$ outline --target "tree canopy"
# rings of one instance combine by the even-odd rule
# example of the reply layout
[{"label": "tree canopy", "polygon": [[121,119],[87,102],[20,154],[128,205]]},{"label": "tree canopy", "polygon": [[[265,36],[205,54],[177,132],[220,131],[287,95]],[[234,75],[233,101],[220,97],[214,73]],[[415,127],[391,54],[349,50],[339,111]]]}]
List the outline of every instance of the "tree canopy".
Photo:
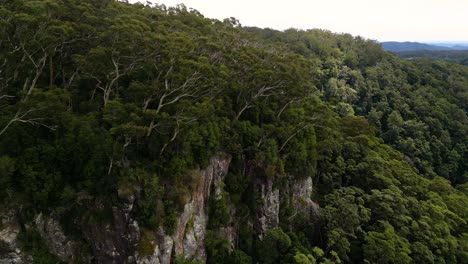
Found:
[{"label": "tree canopy", "polygon": [[[193,190],[197,180],[189,171],[206,167],[212,155],[221,151],[232,155],[231,167],[223,189],[223,200],[211,203],[209,231],[207,242],[208,262],[255,263],[465,263],[468,258],[468,67],[441,61],[404,60],[384,51],[376,41],[320,30],[275,30],[244,27],[235,19],[213,20],[182,5],[177,7],[116,1],[72,0],[0,0],[0,197],[4,204],[21,204],[25,211],[53,211],[65,222],[88,209],[79,201],[84,195],[106,201],[107,208],[119,204],[118,193],[137,185],[142,189],[134,212],[144,228],[173,230],[187,194]],[[261,240],[250,225],[239,229],[239,243],[231,249],[215,232],[229,221],[228,206],[237,207],[242,221],[253,222],[257,205],[252,190],[256,178],[268,179],[277,184],[300,177],[312,177],[314,185],[313,199],[320,203],[320,221],[294,224],[292,208],[282,207],[279,227],[269,230]],[[47,259],[46,250],[34,233],[34,237],[26,248]]]}]

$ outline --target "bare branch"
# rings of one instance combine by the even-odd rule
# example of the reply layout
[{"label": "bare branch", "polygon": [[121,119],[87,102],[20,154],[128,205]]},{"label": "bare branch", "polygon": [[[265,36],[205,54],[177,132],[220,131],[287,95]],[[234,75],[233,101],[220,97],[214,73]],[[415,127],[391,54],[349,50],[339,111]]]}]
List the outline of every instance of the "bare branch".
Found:
[{"label": "bare branch", "polygon": [[0,100],[4,99],[13,98],[16,96],[5,95],[1,95],[0,98]]},{"label": "bare branch", "polygon": [[[155,110],[155,115],[159,114],[164,107],[174,104],[186,97],[199,97],[203,96],[202,90],[203,86],[197,86],[196,84],[201,78],[198,73],[199,72],[195,72],[185,80],[183,84],[175,88],[171,86],[169,79],[164,80],[164,91],[159,97],[158,104]],[[144,110],[147,110],[148,104],[156,99],[157,91],[144,101]],[[150,136],[152,131],[156,126],[155,122],[155,118],[153,118],[150,123],[149,128],[148,126],[147,136]],[[172,65],[168,72],[172,70]],[[167,72],[165,76],[168,76]]]},{"label": "bare branch", "polygon": [[31,119],[20,119],[16,120],[16,121],[24,123],[29,123],[29,124],[42,126],[51,130],[56,130],[57,126],[53,126],[47,125],[38,121],[45,120],[45,118],[33,118]]},{"label": "bare branch", "polygon": [[46,62],[48,56],[47,53],[44,53],[44,56],[40,59],[38,63],[39,67],[36,68],[36,73],[35,77],[34,77],[29,89],[28,90],[26,97],[24,100],[28,99],[27,98],[32,92],[36,85],[36,83],[42,73],[43,69],[44,69]]},{"label": "bare branch", "polygon": [[125,150],[125,148],[131,144],[133,137],[129,136],[125,136],[125,142],[123,146],[123,150]]},{"label": "bare branch", "polygon": [[[285,141],[281,146],[279,150],[277,151],[280,152],[281,152],[290,140],[301,131],[307,127],[308,127],[308,124],[305,125],[295,130]],[[301,126],[304,122],[302,122],[297,126]]]},{"label": "bare branch", "polygon": [[[255,94],[252,94],[246,98],[244,98],[244,102],[243,106],[238,112],[236,115],[236,120],[238,120],[244,111],[255,106],[255,102],[258,98],[267,97],[274,96],[272,95],[284,94],[284,91],[280,88],[284,87],[285,83],[282,81],[280,81],[275,84],[270,86],[265,85],[260,87],[258,90],[256,90]],[[243,92],[242,91],[238,94],[236,102],[239,102],[241,97],[242,97]]]},{"label": "bare branch", "polygon": [[254,105],[247,101],[245,101],[245,103],[244,107],[241,108],[241,109],[236,116],[236,120],[238,120],[243,112],[248,109],[254,107]]},{"label": "bare branch", "polygon": [[182,130],[181,124],[182,125],[187,125],[192,123],[196,121],[198,119],[194,118],[187,117],[180,115],[176,115],[175,118],[176,124],[176,128],[175,126],[174,131],[170,140],[168,141],[170,142],[165,143],[160,151],[160,154],[162,154],[168,145],[176,139],[179,134]]},{"label": "bare branch", "polygon": [[312,127],[317,127],[326,128],[326,127],[315,123],[314,121],[318,120],[319,118],[319,114],[315,113],[312,117],[308,118],[308,120],[307,121],[303,121],[298,124],[298,128],[289,136],[281,146],[279,150],[279,152],[281,152],[291,139],[295,136],[300,132],[307,128]]},{"label": "bare branch", "polygon": [[70,78],[66,85],[66,88],[69,88],[73,82],[75,77],[78,75],[79,75],[79,70],[80,70],[78,66]]},{"label": "bare branch", "polygon": [[113,167],[113,159],[111,156],[109,165],[108,170],[107,176],[108,175],[110,175]]},{"label": "bare branch", "polygon": [[35,109],[31,108],[24,112],[22,112],[18,110],[15,115],[3,128],[0,132],[0,137],[14,122],[29,123],[27,124],[42,126],[51,130],[55,130],[57,126],[51,126],[44,123],[43,120],[46,120],[46,118],[27,118],[28,115],[33,112],[40,110],[41,109]]},{"label": "bare branch", "polygon": [[[98,78],[91,72],[91,77],[95,79],[98,82],[96,86],[99,90],[103,91],[103,103],[105,107],[108,102],[113,91],[118,88],[118,80],[123,76],[129,73],[133,70],[141,67],[137,67],[139,63],[154,55],[154,51],[150,53],[145,56],[140,57],[136,56],[127,56],[121,55],[113,48],[110,58],[113,68],[108,74],[110,80],[104,81]],[[129,59],[133,61],[126,63],[120,61],[123,59]],[[117,40],[114,40],[113,46],[115,46]],[[92,98],[93,100],[95,91],[94,89]],[[102,85],[103,81],[105,83]]]},{"label": "bare branch", "polygon": [[32,57],[32,56],[26,49],[23,42],[22,43],[21,41],[20,46],[24,53],[29,59],[33,64],[36,69],[39,68],[38,64],[36,62]]},{"label": "bare branch", "polygon": [[292,99],[285,104],[281,109],[277,115],[276,118],[279,119],[281,115],[290,104],[291,106],[291,104],[296,102],[300,100],[300,98],[296,97]]}]

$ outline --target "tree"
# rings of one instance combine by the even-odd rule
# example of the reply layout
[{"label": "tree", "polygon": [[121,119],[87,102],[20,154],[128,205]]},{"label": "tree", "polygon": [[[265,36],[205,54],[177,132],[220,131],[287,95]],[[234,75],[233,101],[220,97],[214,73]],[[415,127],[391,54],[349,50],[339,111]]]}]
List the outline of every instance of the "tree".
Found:
[{"label": "tree", "polygon": [[2,190],[0,193],[0,198],[5,199],[6,195],[11,196],[12,188],[12,177],[15,170],[15,161],[9,157],[7,156],[1,156],[0,159],[0,189]]},{"label": "tree", "polygon": [[362,225],[366,223],[370,220],[370,210],[364,206],[363,191],[355,187],[344,187],[333,192],[325,197],[327,204],[322,210],[322,214],[326,222],[325,228],[328,236],[327,251],[332,249],[338,253],[340,259],[347,260],[350,249],[350,244],[349,240],[357,239],[358,232],[362,232]]},{"label": "tree", "polygon": [[[51,79],[53,79],[53,62],[52,57],[57,48],[62,44],[63,40],[55,37],[56,32],[61,32],[64,28],[60,24],[56,17],[56,11],[60,8],[58,3],[54,1],[46,2],[33,2],[31,1],[23,2],[14,1],[7,6],[12,10],[2,9],[4,16],[2,16],[2,30],[0,34],[4,39],[0,43],[5,53],[1,53],[0,58],[1,62],[0,71],[4,77],[0,77],[0,99],[15,99],[16,107],[11,107],[13,117],[7,119],[6,123],[0,126],[0,137],[12,124],[20,122],[43,126],[50,129],[54,128],[41,121],[46,117],[37,117],[37,113],[42,109],[38,107],[30,104],[29,99],[35,88],[37,88],[40,77],[43,75],[47,62],[49,64]],[[7,60],[12,66],[6,64]],[[51,85],[52,81],[48,83]]]},{"label": "tree", "polygon": [[408,241],[402,238],[397,234],[392,226],[388,222],[382,221],[380,223],[382,231],[380,232],[376,232],[372,231],[367,233],[365,240],[366,242],[363,247],[365,260],[366,259],[371,262],[388,263],[411,263],[411,257],[409,256],[411,252]]},{"label": "tree", "polygon": [[290,249],[291,244],[291,240],[287,234],[283,232],[281,228],[277,227],[279,228],[274,228],[267,231],[263,239],[259,242],[258,249],[258,256],[262,263],[280,263],[282,259]]},{"label": "tree", "polygon": [[126,14],[119,14],[118,9],[125,7],[116,3],[111,3],[107,9],[105,15],[109,17],[107,27],[113,29],[110,31],[97,32],[98,36],[92,41],[98,45],[91,47],[85,55],[75,57],[78,64],[80,65],[81,71],[95,81],[95,88],[90,99],[93,99],[97,90],[102,91],[102,95],[103,105],[106,106],[110,99],[112,94],[118,89],[119,80],[133,71],[142,68],[144,61],[152,57],[157,56],[157,48],[160,44],[148,25],[148,20],[142,16]]}]

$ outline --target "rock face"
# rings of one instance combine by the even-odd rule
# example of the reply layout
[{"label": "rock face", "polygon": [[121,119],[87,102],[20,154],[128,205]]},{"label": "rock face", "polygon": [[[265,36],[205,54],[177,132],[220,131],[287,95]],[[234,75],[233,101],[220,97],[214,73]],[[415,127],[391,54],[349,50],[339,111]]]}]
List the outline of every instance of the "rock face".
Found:
[{"label": "rock face", "polygon": [[179,218],[177,227],[174,237],[173,235],[175,256],[184,255],[186,259],[206,261],[205,240],[206,228],[208,221],[208,217],[206,208],[210,194],[212,183],[214,186],[215,196],[221,196],[221,184],[228,172],[231,156],[224,154],[218,154],[210,159],[209,165],[206,169],[199,172],[199,184],[192,193],[190,202],[184,206],[184,210]]},{"label": "rock face", "polygon": [[18,235],[20,232],[21,228],[16,218],[15,212],[12,210],[6,210],[0,214],[1,223],[0,228],[0,264],[21,264],[32,263],[32,257],[24,253],[20,248],[18,244]]},{"label": "rock face", "polygon": [[41,213],[34,218],[34,222],[41,236],[46,242],[49,248],[50,252],[54,254],[59,257],[62,261],[70,263],[75,263],[77,262],[76,258],[80,255],[78,242],[73,241],[66,237],[58,221],[51,217],[46,217]]},{"label": "rock face", "polygon": [[256,218],[255,229],[260,239],[262,238],[266,231],[279,225],[279,215],[281,199],[288,198],[290,201],[290,205],[295,209],[295,213],[287,220],[291,220],[300,215],[309,221],[313,221],[318,218],[319,205],[312,201],[311,197],[313,189],[313,184],[311,176],[299,178],[290,176],[287,184],[280,190],[274,187],[273,181],[258,179],[254,189],[259,198],[262,203],[256,212]]},{"label": "rock face", "polygon": [[211,158],[207,167],[197,173],[198,184],[192,193],[189,202],[184,205],[184,208],[178,219],[175,233],[171,236],[166,235],[163,229],[158,230],[157,235],[157,243],[153,255],[140,258],[136,261],[140,264],[170,264],[172,255],[185,257],[185,259],[196,260],[204,262],[206,258],[205,242],[206,228],[208,221],[208,217],[206,209],[212,186],[214,187],[214,195],[218,197],[222,192],[222,183],[228,172],[231,157],[225,153],[220,153]]},{"label": "rock face", "polygon": [[[129,212],[133,207],[134,197],[130,197],[128,200],[124,201],[124,205],[122,208],[112,207],[111,222],[103,221],[102,223],[99,221],[94,222],[90,219],[86,219],[82,226],[83,235],[91,247],[92,252],[98,263],[134,263],[140,237],[140,232],[138,222],[129,217]],[[96,201],[93,209],[103,209],[103,205],[98,201]]]},{"label": "rock face", "polygon": [[257,220],[255,228],[261,238],[267,230],[278,226],[279,222],[280,197],[280,193],[279,189],[273,189],[273,180],[259,180],[255,186],[255,190],[259,196],[263,204],[257,209],[256,216]]},{"label": "rock face", "polygon": [[[280,203],[286,200],[288,205],[295,209],[295,213],[289,217],[293,219],[298,216],[304,217],[308,220],[315,220],[318,216],[318,205],[311,200],[313,185],[311,177],[289,177],[287,183],[279,189],[271,180],[252,176],[252,190],[257,199],[256,219],[251,222],[243,223],[236,217],[237,209],[233,204],[229,204],[229,197],[224,197],[223,188],[232,157],[223,153],[219,153],[211,158],[207,167],[203,170],[198,171],[192,176],[198,180],[187,202],[178,216],[176,228],[174,234],[169,234],[162,227],[152,231],[154,249],[150,255],[140,256],[138,248],[142,236],[138,223],[132,216],[135,201],[139,196],[141,190],[136,186],[131,193],[119,190],[119,196],[122,202],[121,206],[107,209],[103,202],[85,195],[79,202],[89,207],[93,214],[100,212],[106,215],[106,220],[98,220],[88,215],[84,215],[75,220],[81,230],[83,237],[89,244],[93,258],[88,257],[80,251],[82,244],[67,237],[63,231],[58,221],[53,215],[38,214],[31,223],[23,224],[28,228],[35,227],[48,246],[50,251],[66,263],[105,263],[170,264],[174,257],[183,257],[188,260],[193,260],[205,262],[207,257],[205,245],[205,239],[208,220],[208,201],[211,195],[216,200],[227,198],[230,218],[228,223],[217,230],[219,236],[231,242],[232,246],[236,245],[238,231],[240,225],[250,225],[261,240],[266,231],[279,225]],[[32,263],[32,257],[24,253],[17,244],[17,238],[21,228],[14,211],[6,210],[0,213],[0,264],[13,263],[21,264],[26,263]]]},{"label": "rock face", "polygon": [[318,212],[319,208],[318,204],[312,201],[311,197],[313,189],[313,182],[311,177],[305,177],[307,178],[293,179],[289,180],[290,185],[290,189],[292,193],[292,199],[293,205],[297,212],[302,214],[310,219],[318,217]]}]

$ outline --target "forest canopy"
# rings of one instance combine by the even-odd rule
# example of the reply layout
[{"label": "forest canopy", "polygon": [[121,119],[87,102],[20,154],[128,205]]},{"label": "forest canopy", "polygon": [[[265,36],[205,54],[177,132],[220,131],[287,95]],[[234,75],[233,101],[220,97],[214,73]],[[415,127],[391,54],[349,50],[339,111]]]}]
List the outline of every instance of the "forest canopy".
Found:
[{"label": "forest canopy", "polygon": [[[196,179],[190,171],[205,168],[213,155],[222,152],[233,157],[223,189],[223,199],[210,203],[208,231],[206,241],[207,263],[468,263],[468,67],[443,61],[418,59],[404,60],[383,50],[376,41],[322,30],[277,30],[243,27],[237,19],[214,20],[184,6],[168,7],[146,3],[132,4],[110,0],[0,0],[0,198],[5,208],[19,205],[24,224],[37,212],[52,213],[58,217],[67,231],[79,236],[80,230],[71,220],[82,214],[104,221],[102,213],[89,210],[81,201],[86,197],[102,201],[106,209],[120,205],[119,192],[141,189],[133,213],[143,229],[154,230],[159,227],[174,231],[176,218],[183,208],[185,197],[196,187]],[[257,179],[266,179],[278,187],[285,182],[311,176],[314,187],[312,198],[320,204],[320,217],[314,221],[300,220],[287,200],[281,201],[278,227],[270,229],[260,238],[251,224],[239,231],[238,244],[229,246],[215,232],[230,221],[229,207],[237,208],[239,222],[254,222],[259,204],[251,190]],[[47,249],[32,243],[24,247],[37,255]],[[40,255],[46,259],[54,256]]]}]

